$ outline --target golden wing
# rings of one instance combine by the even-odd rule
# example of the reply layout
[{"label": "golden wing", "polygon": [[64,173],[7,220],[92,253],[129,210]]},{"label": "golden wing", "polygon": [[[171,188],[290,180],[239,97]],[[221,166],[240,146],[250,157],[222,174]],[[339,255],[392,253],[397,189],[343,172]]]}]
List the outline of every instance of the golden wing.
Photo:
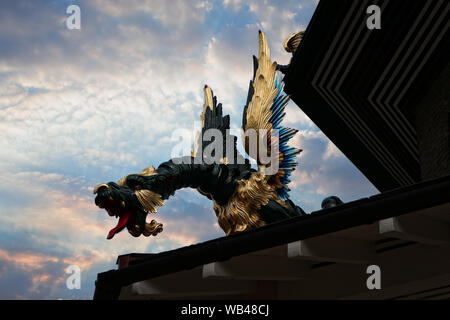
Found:
[{"label": "golden wing", "polygon": [[294,160],[295,156],[302,151],[286,144],[299,130],[279,126],[285,115],[284,109],[290,98],[283,91],[284,84],[280,79],[276,71],[277,63],[270,60],[270,52],[265,34],[259,31],[259,47],[258,58],[254,58],[254,77],[250,83],[247,104],[244,109],[243,120],[243,141],[245,150],[249,156],[256,160],[258,165],[258,170],[266,176],[269,183],[275,184],[279,197],[283,200],[288,198],[288,190],[287,185],[290,181],[289,176],[297,164]]}]

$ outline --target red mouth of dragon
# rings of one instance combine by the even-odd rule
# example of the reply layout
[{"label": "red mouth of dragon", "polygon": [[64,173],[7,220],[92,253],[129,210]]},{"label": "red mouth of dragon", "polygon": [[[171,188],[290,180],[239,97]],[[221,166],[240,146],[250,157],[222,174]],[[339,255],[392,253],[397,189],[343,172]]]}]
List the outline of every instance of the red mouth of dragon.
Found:
[{"label": "red mouth of dragon", "polygon": [[108,240],[113,238],[115,234],[123,230],[127,225],[131,215],[131,213],[130,211],[126,211],[126,212],[119,216],[119,220],[117,224],[114,228],[110,230],[107,236],[107,238]]},{"label": "red mouth of dragon", "polygon": [[122,231],[125,227],[129,227],[135,225],[136,219],[135,214],[130,210],[123,205],[118,201],[111,197],[105,199],[99,203],[99,208],[104,208],[107,212],[109,216],[114,216],[119,219],[116,226],[109,231],[107,235],[108,240],[112,239],[116,234]]}]

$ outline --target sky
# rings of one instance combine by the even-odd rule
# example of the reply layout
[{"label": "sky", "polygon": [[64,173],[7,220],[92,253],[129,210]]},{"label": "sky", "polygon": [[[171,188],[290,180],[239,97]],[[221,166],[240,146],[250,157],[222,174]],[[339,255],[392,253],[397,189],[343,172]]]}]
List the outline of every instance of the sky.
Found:
[{"label": "sky", "polygon": [[[231,118],[231,128],[239,129],[252,71],[252,55],[257,53],[259,28],[266,33],[273,60],[286,65],[291,57],[283,48],[285,37],[307,27],[319,0],[278,1],[274,0],[191,0],[92,0],[88,1],[46,0],[1,0],[0,7],[0,299],[92,299],[97,273],[113,269],[118,255],[134,252],[155,253],[224,236],[216,221],[211,202],[190,189],[180,190],[161,207],[155,218],[164,224],[164,231],[156,237],[133,237],[125,231],[106,241],[106,233],[118,222],[94,205],[93,187],[99,183],[118,180],[126,175],[170,159],[174,146],[180,143],[172,135],[178,129],[192,130],[202,111],[204,84],[210,86]],[[300,130],[290,145],[303,149],[291,185],[290,198],[307,212],[318,210],[323,198],[336,194],[345,202],[379,193],[374,187],[294,103],[290,101],[283,124]],[[80,6],[81,30],[67,29],[67,7],[73,4]],[[65,283],[69,275],[65,271],[69,265],[78,265],[81,271],[81,288],[70,290]]]}]

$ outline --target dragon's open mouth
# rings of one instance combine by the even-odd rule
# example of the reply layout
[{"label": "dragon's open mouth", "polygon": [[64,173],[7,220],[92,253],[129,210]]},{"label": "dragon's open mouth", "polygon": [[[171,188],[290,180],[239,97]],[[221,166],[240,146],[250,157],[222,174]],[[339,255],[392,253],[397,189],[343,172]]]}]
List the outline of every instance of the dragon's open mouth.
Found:
[{"label": "dragon's open mouth", "polygon": [[94,194],[97,194],[95,202],[98,207],[106,210],[109,216],[118,218],[118,224],[108,232],[107,239],[111,239],[126,227],[131,235],[137,237],[143,234],[144,236],[155,235],[162,231],[162,225],[154,220],[147,224],[146,219],[147,213],[141,206],[137,198],[132,196],[135,193],[130,189],[128,187],[120,186],[114,183],[97,185],[94,189]]},{"label": "dragon's open mouth", "polygon": [[114,199],[111,195],[107,197],[98,197],[96,203],[98,207],[106,210],[109,216],[114,216],[119,219],[117,224],[114,228],[110,230],[107,236],[107,239],[112,239],[116,233],[121,232],[126,226],[127,228],[130,221],[136,219],[131,219],[134,214],[135,217],[135,213],[131,210],[127,208],[125,202]]},{"label": "dragon's open mouth", "polygon": [[110,230],[107,236],[107,239],[112,239],[116,233],[117,233],[124,229],[127,224],[130,217],[130,213],[128,210],[125,214],[121,215],[117,224],[114,228]]},{"label": "dragon's open mouth", "polygon": [[112,239],[116,233],[120,232],[121,231],[126,227],[128,227],[129,231],[131,229],[128,225],[129,222],[132,215],[130,211],[126,211],[125,213],[119,216],[119,222],[117,222],[117,225],[108,232],[108,237],[107,235],[106,239]]}]

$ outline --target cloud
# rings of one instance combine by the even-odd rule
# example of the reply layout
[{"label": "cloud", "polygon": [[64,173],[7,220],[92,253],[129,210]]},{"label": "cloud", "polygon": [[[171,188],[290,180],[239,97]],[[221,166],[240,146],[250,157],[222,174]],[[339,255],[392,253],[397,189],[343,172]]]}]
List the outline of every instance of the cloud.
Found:
[{"label": "cloud", "polygon": [[[170,148],[165,137],[181,123],[191,124],[196,117],[201,106],[201,89],[204,82],[203,67],[198,65],[201,60],[202,46],[207,38],[201,23],[208,6],[205,2],[197,2],[182,12],[186,15],[186,27],[180,26],[180,16],[177,20],[165,1],[159,5],[152,2],[145,3],[142,10],[128,11],[129,4],[124,2],[109,4],[98,1],[92,5],[82,6],[82,16],[87,16],[81,32],[73,32],[57,24],[45,24],[48,28],[40,32],[49,34],[45,39],[28,39],[27,33],[15,39],[14,44],[21,47],[19,56],[2,56],[0,64],[9,65],[7,76],[0,78],[0,82],[7,91],[2,97],[0,112],[0,121],[5,123],[0,142],[3,151],[0,155],[9,165],[23,169],[30,165],[35,167],[54,166],[69,157],[76,167],[96,167],[101,171],[110,172],[113,165],[123,165],[137,167],[149,165],[138,160],[131,154],[141,154],[141,160],[149,157],[164,148],[168,156]],[[116,10],[127,12],[127,17],[104,28],[105,14],[112,14]],[[19,16],[18,9],[11,5],[13,15],[10,24],[15,24],[18,29],[23,17]],[[36,23],[56,13],[40,13],[38,18],[24,19],[29,23]],[[161,26],[150,25],[142,16],[151,20],[154,15],[163,22]],[[28,10],[30,17],[34,17],[35,11]],[[40,51],[39,55],[29,54],[34,50]],[[51,9],[48,5],[42,4],[47,11]],[[166,8],[168,16],[161,14]],[[129,141],[139,141],[144,143],[138,144]]]},{"label": "cloud", "polygon": [[[15,188],[7,194],[3,184],[0,189],[0,197],[2,205],[2,213],[8,213],[0,215],[0,242],[3,248],[0,252],[0,275],[4,281],[11,278],[11,273],[22,274],[23,290],[13,291],[8,290],[0,293],[5,298],[14,298],[18,295],[23,298],[56,297],[56,296],[86,298],[92,298],[92,287],[97,273],[114,267],[113,263],[118,255],[133,252],[160,252],[224,235],[215,225],[215,217],[209,201],[202,205],[182,198],[190,195],[193,191],[185,191],[171,199],[168,204],[160,209],[158,214],[147,217],[164,223],[165,231],[156,237],[144,238],[133,238],[125,230],[110,241],[104,240],[108,231],[117,222],[94,205],[89,183],[85,180],[53,173],[31,172],[21,172],[14,174],[4,173],[3,177]],[[64,271],[70,265],[78,265],[84,274],[84,289],[78,293],[70,291],[64,286],[67,276]],[[13,197],[11,202],[2,200]],[[30,200],[26,202],[21,201],[22,198]],[[197,202],[202,199],[197,196]]]},{"label": "cloud", "polygon": [[296,128],[308,128],[318,130],[318,129],[315,125],[297,105],[291,100],[290,101],[285,108],[286,115],[283,121],[283,125],[286,126]]},{"label": "cloud", "polygon": [[[65,272],[65,267],[67,262],[63,255],[53,255],[38,253],[29,250],[23,251],[0,250],[0,284],[3,290],[0,290],[0,298],[5,299],[37,299],[48,298],[54,296],[62,296],[71,297],[70,292],[65,285],[65,281],[68,276]],[[93,262],[92,260],[87,265],[92,266]],[[89,298],[86,294],[84,298]],[[78,259],[77,263],[81,262]]]},{"label": "cloud", "polygon": [[[64,25],[65,11],[64,2],[57,5],[37,1],[28,6],[23,2],[2,2],[2,27],[7,24],[8,28],[1,28],[0,81],[1,94],[0,107],[0,156],[2,180],[0,184],[0,226],[2,249],[1,285],[0,296],[7,298],[91,298],[96,273],[113,268],[117,255],[132,252],[157,252],[171,249],[222,235],[215,225],[215,218],[209,202],[196,198],[196,203],[190,203],[182,198],[193,198],[191,192],[182,192],[164,207],[156,219],[164,223],[165,231],[157,237],[133,239],[125,230],[110,241],[105,240],[107,232],[116,222],[93,204],[92,186],[100,182],[117,180],[122,176],[168,159],[174,142],[169,140],[171,132],[181,124],[189,128],[201,111],[205,68],[202,64],[210,34],[202,23],[211,6],[206,2],[196,2],[178,12],[170,10],[173,4],[149,2],[143,3],[142,10],[131,10],[128,2],[81,2],[82,28],[79,32],[67,30]],[[79,265],[84,275],[81,292],[67,290],[62,280],[68,276],[63,272],[69,263]],[[31,270],[30,263],[19,268],[21,261],[35,261],[40,258],[43,264]]]},{"label": "cloud", "polygon": [[302,153],[297,158],[299,164],[296,171],[294,171],[292,181],[290,185],[292,197],[300,203],[305,202],[305,196],[309,199],[304,209],[308,211],[314,211],[320,209],[320,203],[325,196],[337,195],[345,202],[347,202],[378,193],[376,189],[363,175],[322,132],[313,129],[308,129],[300,130],[293,139],[291,145],[303,149]]},{"label": "cloud", "polygon": [[239,10],[242,6],[243,5],[242,0],[224,0],[223,3],[224,7],[227,8],[232,8],[235,12]]},{"label": "cloud", "polygon": [[32,252],[27,252],[11,253],[0,249],[0,259],[4,261],[11,262],[18,268],[28,272],[42,269],[46,263],[52,262],[54,263],[59,261],[58,258],[46,255],[36,254]]},{"label": "cloud", "polygon": [[189,1],[175,0],[169,3],[169,2],[162,0],[118,0],[113,2],[104,0],[96,0],[89,3],[92,5],[99,11],[116,18],[119,17],[121,18],[144,13],[160,21],[165,25],[181,29],[186,25],[190,24],[194,21],[203,22],[205,12],[211,9],[212,4],[207,1],[196,1],[198,0]]}]

